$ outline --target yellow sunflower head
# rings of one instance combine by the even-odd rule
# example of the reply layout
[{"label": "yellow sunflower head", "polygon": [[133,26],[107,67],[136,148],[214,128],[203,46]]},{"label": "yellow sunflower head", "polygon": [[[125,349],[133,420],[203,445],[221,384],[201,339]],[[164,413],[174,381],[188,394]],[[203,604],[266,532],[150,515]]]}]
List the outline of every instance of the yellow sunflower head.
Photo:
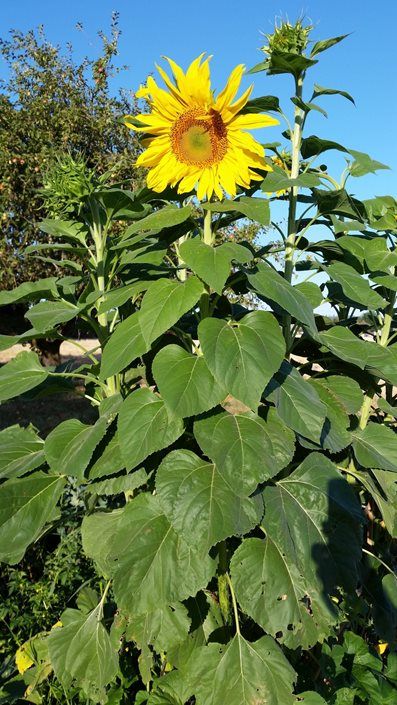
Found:
[{"label": "yellow sunflower head", "polygon": [[147,185],[158,193],[168,186],[178,186],[178,193],[186,193],[196,188],[199,200],[210,199],[214,193],[219,199],[223,198],[223,191],[234,198],[238,185],[247,188],[252,180],[263,180],[255,169],[271,171],[264,159],[264,148],[246,130],[277,125],[279,120],[264,114],[242,114],[242,110],[250,97],[252,86],[247,89],[240,98],[235,99],[244,71],[244,65],[238,65],[231,73],[224,89],[215,97],[211,88],[209,62],[211,57],[205,58],[203,54],[193,61],[185,73],[173,60],[167,59],[173,75],[173,81],[161,67],[156,67],[167,89],[160,88],[152,77],[148,78],[146,86],[137,92],[137,96],[146,98],[151,109],[150,113],[125,117],[124,122],[129,128],[148,134],[143,143],[146,149],[138,158],[137,165],[148,167]]}]

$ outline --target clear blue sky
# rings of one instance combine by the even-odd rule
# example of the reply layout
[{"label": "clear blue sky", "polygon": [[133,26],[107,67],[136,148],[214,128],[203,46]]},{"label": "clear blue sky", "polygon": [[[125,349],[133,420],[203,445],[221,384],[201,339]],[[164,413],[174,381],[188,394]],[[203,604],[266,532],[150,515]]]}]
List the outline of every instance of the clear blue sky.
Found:
[{"label": "clear blue sky", "polygon": [[[329,113],[329,120],[316,115],[309,119],[309,132],[341,142],[349,147],[370,153],[375,158],[390,165],[394,169],[352,181],[350,186],[360,198],[390,193],[396,196],[397,152],[396,128],[397,120],[396,57],[397,1],[393,0],[371,2],[364,0],[249,0],[240,3],[224,0],[151,0],[147,2],[130,0],[73,0],[61,3],[51,0],[20,0],[2,5],[0,33],[3,37],[10,28],[26,30],[43,23],[48,37],[54,44],[72,41],[78,60],[85,54],[93,55],[99,48],[98,29],[107,29],[112,10],[119,10],[122,33],[120,44],[120,64],[128,64],[129,70],[118,77],[116,86],[134,89],[143,81],[162,55],[169,55],[184,66],[203,51],[213,54],[212,66],[214,87],[220,88],[232,67],[241,62],[250,67],[262,59],[259,50],[262,40],[260,32],[271,32],[275,16],[286,15],[292,20],[303,12],[316,26],[314,37],[318,39],[353,32],[350,37],[321,56],[320,64],[311,71],[311,78],[323,86],[348,90],[355,97],[357,107],[339,97],[324,97],[322,105]],[[258,73],[254,78],[256,96],[271,94],[279,95],[286,110],[293,88],[289,77],[268,77]],[[278,127],[266,131],[265,140],[278,139]],[[84,24],[83,34],[74,30],[77,20]],[[343,160],[332,164],[343,166]]]}]

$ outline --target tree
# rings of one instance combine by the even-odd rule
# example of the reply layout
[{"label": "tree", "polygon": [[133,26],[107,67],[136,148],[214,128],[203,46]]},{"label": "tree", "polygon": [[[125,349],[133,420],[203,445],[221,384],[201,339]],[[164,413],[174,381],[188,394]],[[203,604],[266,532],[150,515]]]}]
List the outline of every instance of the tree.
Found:
[{"label": "tree", "polygon": [[110,169],[110,180],[114,182],[123,180],[132,187],[137,185],[137,173],[133,166],[138,148],[137,139],[117,120],[122,114],[135,112],[135,97],[122,92],[115,96],[111,94],[109,82],[112,76],[121,70],[115,66],[119,40],[118,16],[115,12],[112,17],[110,38],[101,31],[102,49],[98,58],[86,58],[80,63],[75,63],[70,44],[66,52],[59,46],[53,46],[46,38],[43,27],[23,33],[12,29],[8,38],[0,38],[0,55],[5,63],[9,75],[0,81],[0,255],[3,266],[0,276],[0,289],[10,289],[25,280],[48,276],[48,263],[36,258],[23,256],[25,247],[43,239],[36,225],[46,214],[41,191],[47,172],[59,154],[68,153],[82,158],[101,175]]}]

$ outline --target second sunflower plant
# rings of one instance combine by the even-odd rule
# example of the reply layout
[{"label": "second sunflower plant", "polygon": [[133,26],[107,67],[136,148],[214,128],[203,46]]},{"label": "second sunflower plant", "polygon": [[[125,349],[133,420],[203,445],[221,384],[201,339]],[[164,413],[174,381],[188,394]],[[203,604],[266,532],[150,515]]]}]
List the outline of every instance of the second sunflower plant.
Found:
[{"label": "second sunflower plant", "polygon": [[[145,167],[146,184],[137,194],[99,181],[81,201],[75,220],[53,219],[41,224],[57,245],[65,241],[80,259],[79,275],[44,279],[40,286],[24,284],[12,293],[31,302],[32,337],[62,335],[61,324],[76,317],[91,326],[102,354],[78,369],[41,367],[34,352],[23,352],[0,370],[0,401],[25,392],[42,394],[56,384],[78,377],[98,414],[93,426],[65,420],[43,442],[33,428],[0,433],[12,460],[2,468],[0,559],[13,565],[21,560],[27,548],[58,521],[68,487],[77,485],[85,502],[81,529],[84,552],[97,568],[97,584],[82,587],[76,606],[66,608],[52,632],[36,635],[19,650],[20,679],[37,699],[54,680],[76,702],[148,705],[277,705],[341,703],[350,688],[365,702],[367,681],[348,659],[341,675],[330,677],[325,665],[360,639],[357,614],[367,614],[371,645],[392,644],[394,629],[375,602],[382,591],[383,610],[389,609],[396,584],[388,552],[396,530],[394,473],[397,469],[393,385],[397,385],[397,353],[394,344],[396,201],[388,196],[360,201],[346,191],[346,181],[386,167],[368,155],[314,135],[304,137],[305,122],[320,110],[318,99],[331,94],[353,102],[347,91],[315,86],[310,100],[306,96],[306,75],[321,53],[344,39],[340,37],[309,44],[310,29],[299,23],[279,26],[264,49],[264,60],[253,69],[268,86],[274,74],[288,73],[294,86],[292,117],[287,118],[273,94],[251,99],[252,86],[238,96],[244,68],[237,65],[219,95],[211,89],[209,57],[197,57],[185,72],[169,58],[170,75],[158,66],[163,88],[151,76],[136,95],[146,101],[142,114],[124,117],[125,125],[142,136],[138,166]],[[393,667],[372,654],[371,688],[379,688],[383,702],[393,702]],[[262,246],[228,237],[230,225],[248,219],[266,229]],[[322,160],[331,148],[345,160],[340,179],[332,178]],[[285,224],[270,216],[276,202],[287,209]],[[363,338],[357,319],[364,311],[370,319]],[[272,241],[277,237],[282,251],[281,268]],[[371,506],[371,528],[367,526],[362,506]],[[312,226],[322,227],[322,239],[312,239]],[[250,133],[262,127],[265,146]],[[280,122],[287,147],[280,146]]]}]

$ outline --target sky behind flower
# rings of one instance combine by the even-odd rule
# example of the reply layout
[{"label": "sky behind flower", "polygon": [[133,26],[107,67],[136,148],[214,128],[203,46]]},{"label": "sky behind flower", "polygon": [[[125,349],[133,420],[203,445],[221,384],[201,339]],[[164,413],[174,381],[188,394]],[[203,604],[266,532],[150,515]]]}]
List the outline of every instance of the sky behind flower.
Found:
[{"label": "sky behind flower", "polygon": [[[2,6],[1,36],[11,28],[26,30],[43,23],[48,38],[54,43],[73,42],[76,60],[99,51],[100,42],[95,31],[108,28],[112,10],[120,11],[120,63],[130,67],[113,81],[113,87],[137,89],[164,54],[168,55],[185,67],[203,50],[214,55],[211,68],[214,88],[222,88],[231,69],[241,61],[249,68],[262,59],[259,49],[264,40],[260,33],[271,33],[275,17],[287,17],[293,21],[302,12],[315,26],[314,38],[318,39],[353,32],[345,41],[320,56],[320,64],[310,71],[310,78],[322,86],[347,90],[356,100],[356,107],[341,97],[323,97],[321,104],[329,113],[328,121],[318,114],[308,117],[308,132],[340,142],[348,147],[370,153],[372,157],[391,166],[394,171],[382,171],[350,184],[350,189],[362,198],[389,193],[396,195],[397,151],[395,128],[397,121],[397,97],[395,73],[395,28],[397,24],[397,3],[393,0],[371,3],[360,0],[248,0],[244,3],[224,0],[202,0],[194,4],[183,0],[152,0],[148,3],[129,0],[71,0],[66,3],[55,3],[51,0],[21,0]],[[290,76],[266,77],[263,73],[251,77],[244,77],[243,88],[254,80],[254,96],[277,94],[285,110],[291,110],[289,99],[293,92]],[[344,167],[343,156],[339,154],[328,160],[336,177]],[[262,133],[265,141],[279,139],[280,127]],[[75,24],[82,21],[83,32],[76,31]],[[0,75],[5,71],[0,63]]]}]

